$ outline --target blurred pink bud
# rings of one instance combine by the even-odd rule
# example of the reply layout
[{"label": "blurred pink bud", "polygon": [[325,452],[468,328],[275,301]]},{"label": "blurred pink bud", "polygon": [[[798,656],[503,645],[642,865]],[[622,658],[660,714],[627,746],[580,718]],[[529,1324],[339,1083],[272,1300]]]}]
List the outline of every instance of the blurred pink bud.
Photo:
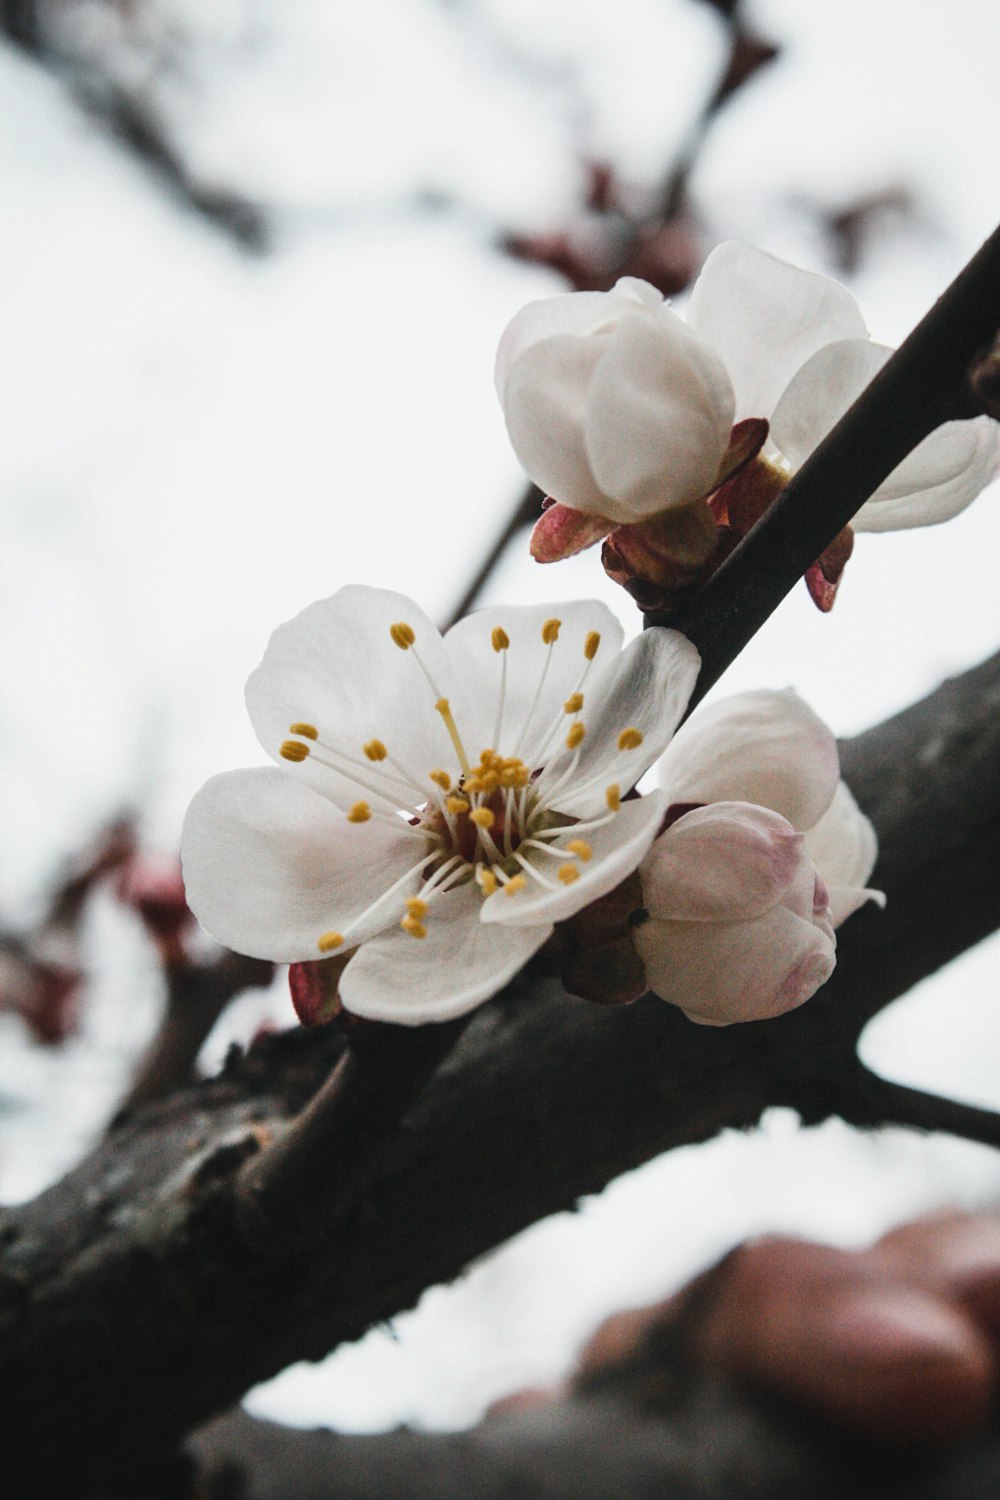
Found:
[{"label": "blurred pink bud", "polygon": [[184,959],[183,940],[195,920],[187,904],[179,858],[137,853],[125,865],[118,878],[117,891],[120,900],[139,914],[150,935],[159,947],[163,962],[169,966]]}]

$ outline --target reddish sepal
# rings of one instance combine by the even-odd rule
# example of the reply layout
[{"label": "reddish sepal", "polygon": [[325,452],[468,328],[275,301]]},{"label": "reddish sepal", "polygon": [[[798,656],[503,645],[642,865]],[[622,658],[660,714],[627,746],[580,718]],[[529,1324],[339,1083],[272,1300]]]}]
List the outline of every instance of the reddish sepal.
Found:
[{"label": "reddish sepal", "polygon": [[854,540],[853,528],[848,526],[843,529],[815,563],[806,571],[805,580],[808,591],[817,607],[823,612],[828,612],[832,609],[845,568],[853,550]]},{"label": "reddish sepal", "polygon": [[587,514],[556,502],[548,503],[533,530],[530,542],[531,555],[539,563],[555,562],[574,555],[596,544],[613,529],[614,523],[604,517]]},{"label": "reddish sepal", "polygon": [[289,987],[293,1006],[302,1025],[311,1027],[323,1024],[335,1018],[341,1011],[338,989],[339,979],[351,954],[343,956],[338,955],[328,959],[294,963],[289,968]]}]

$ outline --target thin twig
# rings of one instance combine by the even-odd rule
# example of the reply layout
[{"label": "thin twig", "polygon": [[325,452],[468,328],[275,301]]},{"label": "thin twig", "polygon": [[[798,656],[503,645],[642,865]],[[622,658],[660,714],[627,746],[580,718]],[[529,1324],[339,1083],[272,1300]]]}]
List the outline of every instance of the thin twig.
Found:
[{"label": "thin twig", "polygon": [[444,630],[449,629],[471,611],[509,544],[518,533],[533,523],[539,515],[544,497],[543,492],[535,485],[529,484],[505,525],[495,540],[444,626]]},{"label": "thin twig", "polygon": [[269,962],[228,952],[208,967],[184,962],[168,971],[168,994],[160,1025],[146,1053],[137,1066],[134,1079],[111,1123],[111,1129],[119,1127],[138,1109],[190,1081],[198,1053],[216,1022],[231,1000],[250,988],[267,985],[273,977],[274,965]]},{"label": "thin twig", "polygon": [[1000,1113],[929,1093],[884,1079],[859,1062],[852,1086],[853,1106],[844,1115],[855,1123],[868,1126],[904,1126],[928,1132],[946,1133],[967,1140],[1000,1148]]}]

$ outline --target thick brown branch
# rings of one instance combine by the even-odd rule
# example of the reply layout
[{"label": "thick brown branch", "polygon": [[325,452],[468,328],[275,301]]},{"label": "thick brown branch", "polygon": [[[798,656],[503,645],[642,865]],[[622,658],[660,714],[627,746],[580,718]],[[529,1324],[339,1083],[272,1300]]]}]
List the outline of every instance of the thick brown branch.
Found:
[{"label": "thick brown branch", "polygon": [[342,1436],[329,1431],[295,1431],[235,1413],[214,1423],[191,1442],[198,1494],[211,1500],[398,1500],[665,1500],[783,1500],[806,1495],[812,1500],[995,1500],[1000,1493],[1000,1431],[995,1429],[956,1449],[906,1456],[865,1445],[748,1396],[717,1380],[686,1375],[665,1411],[634,1402],[620,1392],[492,1418],[468,1433],[432,1434],[403,1430],[375,1436]]},{"label": "thick brown branch", "polygon": [[[470,1015],[451,1022],[414,1029],[395,1026],[359,1026],[330,1076],[282,1137],[245,1165],[236,1184],[236,1214],[243,1237],[260,1252],[284,1257],[300,1254],[330,1232],[368,1174],[378,1153],[397,1131],[400,1122],[468,1025]],[[316,1182],[333,1180],[333,1188],[320,1195],[315,1194]]]},{"label": "thick brown branch", "polygon": [[[878,827],[883,851],[875,879],[888,893],[888,910],[860,912],[842,932],[838,972],[814,1001],[779,1021],[719,1030],[696,1027],[653,997],[611,1012],[568,999],[553,981],[527,976],[476,1015],[466,1035],[364,1175],[352,1210],[316,1251],[278,1264],[250,1253],[233,1223],[232,1183],[241,1164],[313,1094],[340,1053],[340,1039],[327,1028],[263,1042],[214,1082],[173,1097],[124,1127],[58,1187],[0,1221],[0,1400],[8,1474],[41,1492],[69,1461],[78,1475],[108,1475],[148,1456],[294,1359],[315,1357],[413,1304],[422,1291],[541,1216],[562,1209],[660,1151],[710,1138],[722,1127],[750,1127],[770,1104],[789,1104],[813,1122],[844,1106],[842,1080],[855,1072],[854,1041],[867,1019],[922,977],[996,928],[1000,916],[1000,656],[843,748],[848,780]],[[319,1168],[307,1189],[318,1215],[337,1182]]]}]

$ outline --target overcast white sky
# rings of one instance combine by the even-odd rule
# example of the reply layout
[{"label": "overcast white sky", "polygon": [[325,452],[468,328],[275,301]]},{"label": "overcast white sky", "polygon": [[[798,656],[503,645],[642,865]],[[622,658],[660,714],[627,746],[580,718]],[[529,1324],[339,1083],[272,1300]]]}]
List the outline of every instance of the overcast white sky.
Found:
[{"label": "overcast white sky", "polygon": [[[28,918],[59,860],[125,798],[141,805],[150,842],[172,849],[190,794],[212,771],[261,759],[243,712],[242,687],[274,624],[350,580],[397,587],[444,615],[520,489],[491,383],[496,338],[523,301],[562,288],[554,274],[501,257],[490,244],[497,228],[550,228],[572,212],[580,151],[609,156],[639,192],[677,144],[721,62],[717,19],[694,0],[469,0],[462,6],[382,0],[348,10],[316,0],[201,6],[168,0],[159,37],[188,37],[179,62],[149,75],[144,48],[108,35],[108,7],[81,4],[91,48],[149,90],[196,173],[260,201],[276,229],[272,252],[255,260],[176,204],[33,63],[0,47],[0,272],[6,294],[0,372],[0,625],[7,647],[0,701],[1,918]],[[804,1134],[780,1114],[758,1136],[673,1155],[614,1187],[580,1217],[543,1226],[399,1323],[401,1343],[378,1333],[318,1371],[289,1373],[256,1406],[291,1421],[470,1420],[493,1393],[555,1372],[600,1313],[667,1287],[754,1228],[792,1227],[851,1242],[923,1204],[995,1195],[1000,1176],[990,1154],[949,1141],[865,1140],[837,1125]],[[706,246],[737,234],[817,269],[834,270],[814,209],[900,183],[916,200],[912,222],[882,226],[853,285],[878,339],[898,341],[992,228],[998,213],[1000,11],[988,0],[845,0],[835,9],[761,0],[748,9],[784,52],[718,122],[693,183]],[[1000,486],[939,530],[860,539],[833,616],[821,618],[798,589],[731,671],[723,689],[795,685],[840,733],[858,731],[998,646],[994,556],[1000,540]],[[57,1055],[28,1048],[11,1018],[0,1017],[0,1184],[24,1194],[67,1163],[105,1112],[156,1014],[155,976],[139,935],[102,907],[91,922],[97,976],[83,1039]],[[906,1079],[1000,1106],[999,945],[994,940],[882,1017],[870,1034],[869,1058]],[[545,571],[520,546],[496,574],[489,597],[510,600],[596,595],[640,623],[591,554]],[[279,993],[247,1002],[229,1025],[245,1032],[265,1006],[290,1019]],[[445,209],[414,208],[418,194],[448,201]]]}]

